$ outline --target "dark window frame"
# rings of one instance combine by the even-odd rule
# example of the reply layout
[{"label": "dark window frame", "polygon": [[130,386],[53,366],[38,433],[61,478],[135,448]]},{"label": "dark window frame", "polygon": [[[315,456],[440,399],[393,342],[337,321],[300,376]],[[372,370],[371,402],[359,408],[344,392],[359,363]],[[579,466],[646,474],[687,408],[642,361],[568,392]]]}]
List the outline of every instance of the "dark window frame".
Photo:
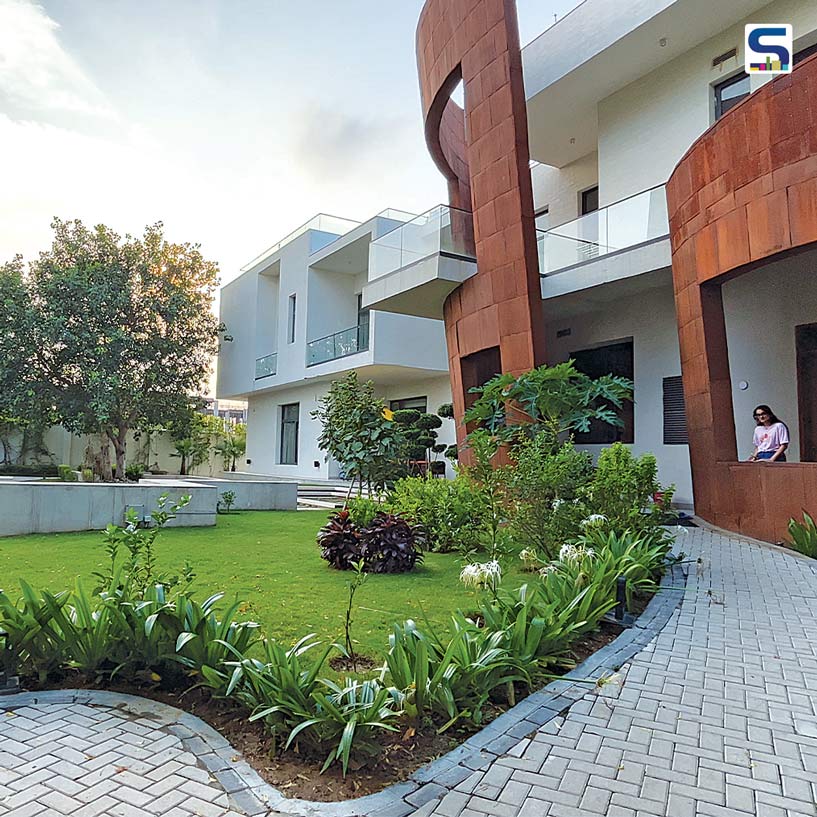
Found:
[{"label": "dark window frame", "polygon": [[[580,217],[599,210],[599,185],[597,184],[579,192],[579,215]],[[588,198],[593,196],[595,196],[595,205],[588,208]]]},{"label": "dark window frame", "polygon": [[793,66],[798,66],[796,65],[817,52],[817,42],[812,45],[805,47],[793,55]]},{"label": "dark window frame", "polygon": [[[572,351],[569,356],[575,361],[577,370],[585,371],[581,362],[595,355],[603,359],[592,367],[585,364],[586,368],[596,368],[600,370],[585,372],[593,378],[608,374],[624,376],[634,381],[635,377],[634,342],[632,336],[602,343]],[[574,435],[576,443],[583,445],[608,445],[614,442],[621,442],[629,445],[635,443],[635,417],[634,400],[624,402],[621,412],[625,424],[622,428],[599,421],[591,421],[590,431],[585,433],[577,432]],[[603,355],[623,352],[629,356],[627,371],[600,371],[604,368]]]},{"label": "dark window frame", "polygon": [[[726,113],[751,94],[750,77],[744,70],[730,77],[712,85],[714,103],[715,121],[718,121]],[[748,84],[747,92],[738,98],[727,100],[728,105],[724,108],[723,91],[733,86],[744,82]]]},{"label": "dark window frame", "polygon": [[[412,409],[422,411],[424,414],[428,412],[428,396],[419,396],[415,397],[412,397],[389,400],[389,407],[391,411],[395,411],[407,409]],[[405,404],[422,401],[423,407],[407,405]]]},{"label": "dark window frame", "polygon": [[291,344],[295,342],[297,313],[297,294],[294,293],[289,296],[288,303],[288,309],[287,316],[288,320],[287,325],[287,343]]},{"label": "dark window frame", "polygon": [[[299,433],[300,403],[281,404],[280,409],[280,429],[279,452],[279,464],[284,465],[297,465],[299,452]],[[291,461],[286,455],[290,452],[285,452],[285,443],[287,439],[287,430],[294,425],[294,443]],[[287,419],[287,409],[295,408],[295,420]]]}]

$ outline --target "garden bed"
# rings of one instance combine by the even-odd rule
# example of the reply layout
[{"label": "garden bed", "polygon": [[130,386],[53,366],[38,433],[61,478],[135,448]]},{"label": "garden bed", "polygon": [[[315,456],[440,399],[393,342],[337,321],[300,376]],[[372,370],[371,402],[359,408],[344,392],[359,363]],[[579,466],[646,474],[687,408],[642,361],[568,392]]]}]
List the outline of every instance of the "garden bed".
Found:
[{"label": "garden bed", "polygon": [[[395,733],[382,733],[383,750],[374,766],[352,764],[345,779],[337,763],[321,774],[319,769],[324,757],[302,756],[291,750],[273,754],[272,742],[262,722],[248,722],[246,711],[228,701],[214,699],[203,689],[184,692],[120,683],[104,685],[105,690],[145,697],[176,707],[197,716],[221,733],[265,781],[288,797],[321,802],[341,801],[379,792],[391,785],[409,779],[418,769],[455,748],[481,729],[477,727],[454,729],[441,735],[431,728],[418,732],[410,727]],[[606,620],[601,622],[600,629],[578,640],[571,651],[577,665],[616,639],[623,629],[620,625]],[[80,675],[68,674],[58,683],[42,685],[26,684],[26,691],[46,689],[93,689],[99,687],[85,683]],[[632,612],[636,617],[645,609],[652,596],[639,596]],[[489,708],[484,726],[508,709],[499,705]],[[520,688],[518,700],[523,700],[527,694]]]}]

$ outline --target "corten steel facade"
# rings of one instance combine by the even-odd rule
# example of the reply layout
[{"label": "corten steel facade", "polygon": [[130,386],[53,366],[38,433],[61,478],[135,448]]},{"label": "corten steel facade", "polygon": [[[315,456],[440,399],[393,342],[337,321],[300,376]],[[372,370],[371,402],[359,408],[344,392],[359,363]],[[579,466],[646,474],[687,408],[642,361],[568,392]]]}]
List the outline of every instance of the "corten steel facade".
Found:
[{"label": "corten steel facade", "polygon": [[[676,308],[685,391],[696,512],[716,525],[768,540],[782,539],[788,519],[817,506],[817,463],[763,464],[738,462],[726,329],[720,285],[742,273],[817,245],[817,60],[816,56],[751,95],[697,140],[679,163],[667,185]],[[514,0],[427,0],[417,31],[417,50],[427,143],[433,158],[448,179],[451,205],[473,212],[478,272],[447,298],[444,311],[451,381],[457,419],[462,417],[469,389],[495,365],[514,373],[544,362],[543,323],[528,154],[527,116]],[[461,78],[464,84],[465,111],[460,110],[449,95]]]},{"label": "corten steel facade", "polygon": [[[448,180],[451,205],[473,213],[477,273],[449,296],[443,306],[455,414],[459,422],[464,412],[469,388],[500,371],[520,373],[544,362],[544,332],[529,161],[526,107],[515,0],[428,0],[421,14],[417,32],[417,55],[427,144],[435,161]],[[461,79],[464,87],[465,112],[449,96]],[[458,421],[460,443],[465,430]]]},{"label": "corten steel facade", "polygon": [[[728,352],[721,287],[724,282],[767,263],[817,246],[817,56],[755,92],[698,139],[678,164],[667,185],[673,258],[672,262],[696,511],[704,518],[725,528],[772,541],[783,539],[788,519],[817,508],[817,463],[762,464],[738,462]],[[796,298],[796,293],[783,291],[781,298]],[[762,326],[758,328],[758,341],[762,343]]]}]

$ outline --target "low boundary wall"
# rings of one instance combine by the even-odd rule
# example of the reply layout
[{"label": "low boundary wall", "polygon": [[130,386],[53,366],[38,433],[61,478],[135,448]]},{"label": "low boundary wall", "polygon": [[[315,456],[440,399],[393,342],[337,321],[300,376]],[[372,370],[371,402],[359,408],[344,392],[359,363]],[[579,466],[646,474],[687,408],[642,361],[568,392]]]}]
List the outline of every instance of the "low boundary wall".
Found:
[{"label": "low boundary wall", "polygon": [[235,492],[236,500],[232,507],[237,510],[295,510],[297,506],[297,483],[256,482],[177,477],[144,479],[137,483],[71,483],[24,480],[0,480],[0,537],[25,534],[96,530],[103,530],[110,524],[123,525],[126,508],[134,506],[140,516],[149,515],[157,506],[160,495],[167,494],[171,502],[189,494],[191,501],[168,523],[168,527],[212,526],[216,524],[217,505],[223,492],[229,490]]}]

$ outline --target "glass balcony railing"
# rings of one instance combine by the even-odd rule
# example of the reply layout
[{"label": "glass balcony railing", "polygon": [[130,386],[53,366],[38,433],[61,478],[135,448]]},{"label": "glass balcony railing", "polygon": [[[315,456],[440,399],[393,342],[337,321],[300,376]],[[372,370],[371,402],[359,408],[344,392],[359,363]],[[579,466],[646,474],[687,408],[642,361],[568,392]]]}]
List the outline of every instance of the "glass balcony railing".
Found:
[{"label": "glass balcony railing", "polygon": [[369,323],[365,322],[333,334],[307,343],[306,352],[306,363],[308,367],[368,350],[369,346]]},{"label": "glass balcony railing", "polygon": [[275,375],[277,372],[277,353],[273,353],[257,359],[256,358],[255,369],[255,380],[261,379]]},{"label": "glass balcony railing", "polygon": [[537,230],[537,239],[540,274],[546,276],[593,259],[668,236],[669,230],[665,186],[661,185],[587,214],[575,220],[546,231]]},{"label": "glass balcony railing", "polygon": [[410,220],[373,241],[370,246],[369,281],[374,280],[435,254],[475,261],[472,213],[444,205],[440,205]]}]

